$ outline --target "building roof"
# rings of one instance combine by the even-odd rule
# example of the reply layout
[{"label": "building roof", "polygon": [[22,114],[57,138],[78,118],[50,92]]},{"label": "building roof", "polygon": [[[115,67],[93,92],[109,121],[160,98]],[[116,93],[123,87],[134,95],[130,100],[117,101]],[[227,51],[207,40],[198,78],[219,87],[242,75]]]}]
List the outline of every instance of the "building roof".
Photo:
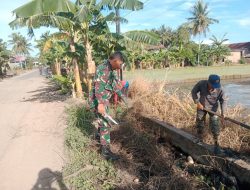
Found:
[{"label": "building roof", "polygon": [[232,51],[240,51],[245,49],[249,49],[250,51],[250,42],[245,42],[243,43],[237,43],[229,44],[228,48],[229,47]]},{"label": "building roof", "polygon": [[27,59],[26,58],[25,56],[16,55],[16,56],[11,57],[10,62],[11,62],[14,63],[12,62],[18,63],[23,62]]}]

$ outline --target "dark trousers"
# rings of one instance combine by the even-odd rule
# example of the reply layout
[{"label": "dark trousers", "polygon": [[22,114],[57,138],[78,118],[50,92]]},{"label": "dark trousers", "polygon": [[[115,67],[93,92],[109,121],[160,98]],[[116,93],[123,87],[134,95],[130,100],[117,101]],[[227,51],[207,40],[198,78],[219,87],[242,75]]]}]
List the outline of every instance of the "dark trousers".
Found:
[{"label": "dark trousers", "polygon": [[[215,141],[218,141],[218,137],[220,132],[220,128],[219,123],[218,116],[211,114],[209,114],[209,126],[212,133]],[[197,110],[197,114],[196,121],[197,131],[198,135],[202,136],[204,132],[205,123],[206,119],[207,112],[202,110]]]}]

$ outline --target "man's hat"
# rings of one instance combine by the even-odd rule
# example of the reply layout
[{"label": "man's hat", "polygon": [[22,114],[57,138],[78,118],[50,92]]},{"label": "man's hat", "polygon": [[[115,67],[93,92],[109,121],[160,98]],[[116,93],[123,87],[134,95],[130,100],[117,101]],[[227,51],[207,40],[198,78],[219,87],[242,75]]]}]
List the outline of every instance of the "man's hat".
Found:
[{"label": "man's hat", "polygon": [[220,81],[220,77],[218,75],[212,74],[211,76],[210,74],[208,81],[210,85],[211,83],[211,85],[214,89],[222,87],[221,86]]}]

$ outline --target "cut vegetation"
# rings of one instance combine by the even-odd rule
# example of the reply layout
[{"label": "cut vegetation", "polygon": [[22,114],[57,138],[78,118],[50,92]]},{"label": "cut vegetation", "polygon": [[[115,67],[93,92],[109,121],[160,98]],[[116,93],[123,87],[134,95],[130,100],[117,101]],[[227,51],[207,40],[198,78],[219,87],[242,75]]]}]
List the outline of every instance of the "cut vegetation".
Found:
[{"label": "cut vegetation", "polygon": [[[119,127],[114,128],[111,134],[112,138],[112,150],[122,158],[118,161],[113,163],[105,161],[99,154],[99,146],[97,142],[93,140],[94,128],[92,124],[94,117],[84,104],[68,109],[69,119],[69,126],[66,132],[66,144],[69,149],[69,164],[65,167],[64,176],[71,189],[146,189],[150,190],[157,189],[209,189],[213,188],[218,189],[237,189],[237,183],[233,185],[226,174],[216,168],[209,167],[198,164],[193,164],[188,161],[186,155],[152,133],[145,131],[143,125],[138,119],[138,114],[149,115],[172,124],[177,127],[194,134],[195,109],[189,94],[179,93],[177,90],[171,93],[160,90],[156,91],[151,89],[164,89],[160,86],[156,88],[152,88],[154,84],[139,78],[132,83],[129,94],[131,99],[129,111],[122,107],[117,107],[113,112],[113,116],[122,123]],[[234,125],[228,124],[222,129],[220,141],[222,146],[232,149],[248,156],[250,146],[249,131]],[[241,118],[241,108],[237,107],[228,109],[228,116]],[[212,144],[212,138],[209,133],[205,138],[205,143]]]}]

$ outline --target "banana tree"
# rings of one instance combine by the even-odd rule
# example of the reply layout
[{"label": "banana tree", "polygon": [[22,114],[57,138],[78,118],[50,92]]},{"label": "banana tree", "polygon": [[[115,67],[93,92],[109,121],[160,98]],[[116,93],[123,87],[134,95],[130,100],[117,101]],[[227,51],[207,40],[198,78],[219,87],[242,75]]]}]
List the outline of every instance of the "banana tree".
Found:
[{"label": "banana tree", "polygon": [[216,58],[216,62],[217,64],[225,59],[226,56],[230,55],[230,50],[224,43],[228,41],[229,40],[225,38],[226,34],[225,33],[221,39],[219,39],[215,36],[214,35],[209,39],[212,41],[212,45],[211,48],[213,51]]},{"label": "banana tree", "polygon": [[[13,27],[28,27],[31,34],[34,28],[38,28],[42,26],[50,26],[58,28],[61,31],[68,35],[70,45],[70,49],[73,54],[76,52],[75,47],[77,43],[83,43],[85,50],[85,59],[87,63],[86,71],[88,79],[88,86],[90,90],[91,84],[91,78],[95,72],[95,64],[92,57],[92,52],[91,35],[96,36],[91,29],[93,24],[102,20],[103,20],[103,16],[101,15],[101,11],[105,5],[111,7],[116,5],[113,0],[105,0],[103,4],[101,0],[101,2],[97,4],[96,0],[79,0],[74,4],[68,0],[54,0],[52,5],[50,5],[51,0],[34,0],[20,7],[13,11],[17,18],[10,24]],[[82,91],[80,79],[78,63],[80,60],[75,56],[71,59],[74,66],[77,94],[78,98],[82,96]],[[137,40],[145,40],[145,37],[141,37],[136,31],[133,35]],[[127,37],[125,34],[125,38]],[[106,16],[109,17],[110,15]]]},{"label": "banana tree", "polygon": [[[74,21],[74,16],[77,12],[77,8],[74,3],[68,0],[52,0],[54,1],[46,0],[34,0],[14,10],[13,12],[16,16],[16,19],[10,23],[11,28],[20,27],[28,27],[31,34],[34,28],[39,28],[42,26],[52,26],[58,28],[66,33],[70,42],[70,49],[72,53],[75,53],[75,44],[77,40],[77,36],[80,29],[77,22]],[[81,97],[83,96],[82,92],[82,88],[80,78],[78,65],[78,61],[76,57],[72,57],[72,62],[74,66],[74,69],[76,85],[77,97]]]},{"label": "banana tree", "polygon": [[8,66],[7,65],[10,55],[11,54],[9,50],[7,50],[7,46],[5,42],[4,43],[2,39],[0,39],[0,77],[2,77],[4,73],[2,69],[4,68],[5,71]]}]

